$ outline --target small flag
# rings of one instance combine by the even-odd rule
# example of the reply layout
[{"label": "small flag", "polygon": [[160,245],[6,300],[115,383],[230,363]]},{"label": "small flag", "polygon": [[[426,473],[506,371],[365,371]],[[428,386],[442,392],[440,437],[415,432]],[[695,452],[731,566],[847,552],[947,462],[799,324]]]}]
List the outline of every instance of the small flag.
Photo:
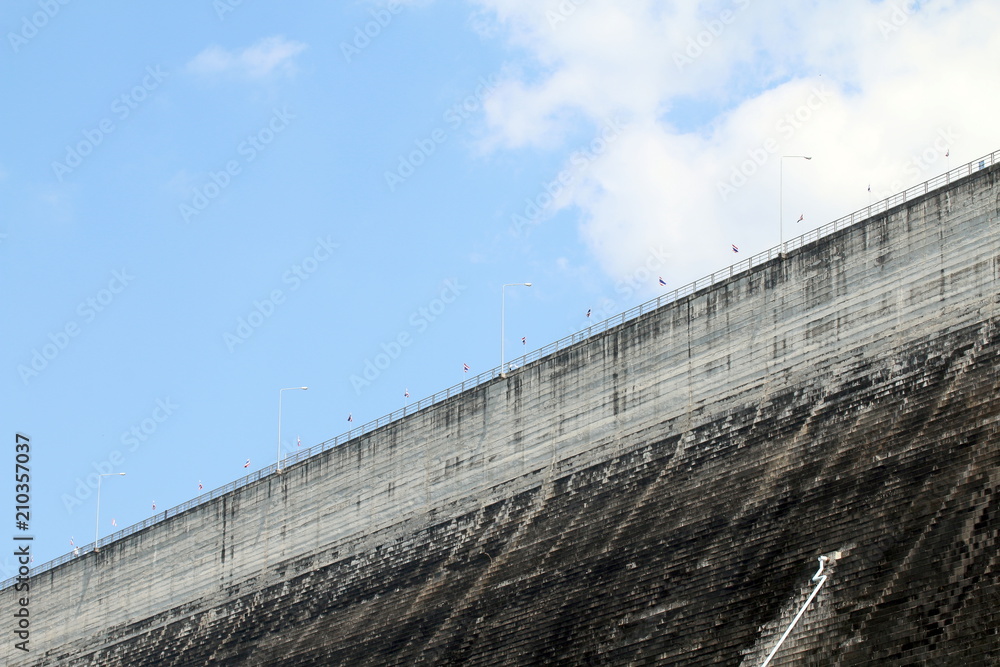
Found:
[{"label": "small flag", "polygon": [[[156,511],[156,506],[155,499],[152,503],[152,510],[155,511]],[[248,462],[249,464],[249,461]]]},{"label": "small flag", "polygon": [[946,158],[950,156],[950,148],[946,150],[945,158],[946,156]]},{"label": "small flag", "polygon": [[662,286],[666,286],[667,284],[665,280],[661,277],[659,279],[659,284]]},{"label": "small flag", "polygon": [[798,220],[795,222],[800,222],[804,220],[804,214],[800,214],[800,216]]},{"label": "small flag", "polygon": [[734,253],[738,253],[739,251],[739,247],[734,244],[732,244],[732,250]]},{"label": "small flag", "polygon": [[521,337],[522,345],[526,345],[526,337]]},{"label": "small flag", "polygon": [[467,372],[470,370],[470,366],[466,363],[463,363],[463,372]]},{"label": "small flag", "polygon": [[203,485],[201,481],[199,479],[198,485],[198,489],[201,490],[203,489]]},{"label": "small flag", "polygon": [[116,519],[112,518],[111,523],[113,527],[116,527],[117,525]]},{"label": "small flag", "polygon": [[410,397],[410,393],[408,392],[408,388],[405,388],[404,391],[404,396],[405,398],[409,398]]},{"label": "small flag", "polygon": [[348,422],[353,422],[353,418],[352,413],[349,413],[349,415],[347,419]]},{"label": "small flag", "polygon": [[249,458],[248,458],[243,466],[244,468],[248,468],[249,467],[251,463],[251,459]]},{"label": "small flag", "polygon": [[588,309],[587,314],[586,312],[586,317],[589,318],[591,317],[591,309]]},{"label": "small flag", "polygon": [[301,441],[300,437],[297,436],[297,447],[301,447]]},{"label": "small flag", "polygon": [[869,183],[868,187],[868,191],[870,194],[871,190],[871,186]]},{"label": "small flag", "polygon": [[71,537],[69,541],[71,546],[76,546],[73,537]]}]

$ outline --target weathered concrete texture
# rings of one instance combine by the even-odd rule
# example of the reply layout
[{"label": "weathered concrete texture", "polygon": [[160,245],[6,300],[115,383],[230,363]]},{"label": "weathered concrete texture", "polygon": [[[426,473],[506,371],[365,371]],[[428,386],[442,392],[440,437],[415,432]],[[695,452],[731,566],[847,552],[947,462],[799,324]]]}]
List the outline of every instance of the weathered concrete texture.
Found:
[{"label": "weathered concrete texture", "polygon": [[[997,549],[1000,532],[1000,375],[1000,252],[997,171],[984,171],[968,179],[568,349],[262,481],[43,574],[32,582],[32,654],[19,657],[5,641],[0,655],[13,664],[56,665],[615,664],[758,665],[809,594],[819,554],[835,555],[828,581],[772,665],[991,665],[1000,663],[1000,584]],[[14,595],[2,591],[2,617],[10,618]]]}]

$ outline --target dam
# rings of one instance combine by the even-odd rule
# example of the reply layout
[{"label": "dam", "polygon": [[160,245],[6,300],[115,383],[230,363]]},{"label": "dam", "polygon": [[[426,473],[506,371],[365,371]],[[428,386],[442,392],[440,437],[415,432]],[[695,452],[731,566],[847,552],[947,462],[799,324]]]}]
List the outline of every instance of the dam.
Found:
[{"label": "dam", "polygon": [[517,362],[508,373],[492,372],[330,442],[129,529],[32,571],[30,578],[31,650],[16,650],[12,620],[20,597],[10,579],[0,592],[0,612],[6,623],[0,661],[10,665],[373,665],[458,664],[761,665],[813,591],[818,559],[824,556],[826,581],[770,663],[774,665],[994,665],[1000,663],[1000,396],[1000,153],[993,154],[578,334]]}]

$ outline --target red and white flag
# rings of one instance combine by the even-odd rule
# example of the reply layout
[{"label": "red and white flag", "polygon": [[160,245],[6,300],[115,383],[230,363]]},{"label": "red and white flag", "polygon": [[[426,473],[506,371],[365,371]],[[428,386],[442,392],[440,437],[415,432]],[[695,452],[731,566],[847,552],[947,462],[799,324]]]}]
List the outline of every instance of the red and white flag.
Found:
[{"label": "red and white flag", "polygon": [[466,363],[463,363],[463,372],[467,372],[470,370],[470,366]]},{"label": "red and white flag", "polygon": [[300,437],[297,436],[297,447],[301,447],[301,441]]},{"label": "red and white flag", "polygon": [[526,337],[521,337],[522,345],[526,345]]},{"label": "red and white flag", "polygon": [[156,506],[155,499],[152,503],[152,510],[154,511],[156,510]]},{"label": "red and white flag", "polygon": [[76,546],[73,537],[71,537],[69,541],[70,542],[70,546]]},{"label": "red and white flag", "polygon": [[113,527],[116,527],[117,525],[116,519],[112,518],[111,523]]},{"label": "red and white flag", "polygon": [[249,458],[248,458],[243,466],[244,468],[248,468],[249,467],[251,463],[251,459]]},{"label": "red and white flag", "polygon": [[800,216],[797,222],[800,222],[804,220],[804,214],[800,214]]},{"label": "red and white flag", "polygon": [[404,391],[404,396],[405,398],[409,398],[410,397],[410,393],[408,392],[408,388],[405,388]]},{"label": "red and white flag", "polygon": [[198,485],[198,489],[201,490],[203,489],[203,485],[201,481],[199,479]]}]

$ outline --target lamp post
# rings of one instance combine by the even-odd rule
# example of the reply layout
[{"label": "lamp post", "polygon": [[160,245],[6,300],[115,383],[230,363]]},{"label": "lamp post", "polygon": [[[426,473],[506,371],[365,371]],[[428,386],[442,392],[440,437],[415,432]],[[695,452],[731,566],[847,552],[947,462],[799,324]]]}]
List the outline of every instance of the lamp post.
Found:
[{"label": "lamp post", "polygon": [[533,283],[529,282],[505,284],[502,287],[501,327],[501,356],[500,373],[502,377],[505,373],[504,362],[504,329],[505,307],[505,300],[504,291],[507,286],[522,286],[531,287]]},{"label": "lamp post", "polygon": [[123,476],[127,473],[122,472],[120,473],[111,473],[99,474],[99,478],[97,498],[97,512],[95,526],[95,534],[94,551],[98,553],[99,526],[101,481],[104,476],[109,476],[114,475]]},{"label": "lamp post", "polygon": [[782,194],[783,182],[783,160],[786,158],[798,158],[807,160],[811,160],[812,156],[796,155],[782,155],[779,160],[779,253],[784,254],[783,229],[783,198]]},{"label": "lamp post", "polygon": [[279,401],[278,424],[278,438],[277,449],[276,472],[280,473],[281,471],[280,465],[281,457],[281,401],[282,397],[281,392],[288,390],[306,390],[309,388],[304,386],[303,387],[283,388],[279,390]]}]

